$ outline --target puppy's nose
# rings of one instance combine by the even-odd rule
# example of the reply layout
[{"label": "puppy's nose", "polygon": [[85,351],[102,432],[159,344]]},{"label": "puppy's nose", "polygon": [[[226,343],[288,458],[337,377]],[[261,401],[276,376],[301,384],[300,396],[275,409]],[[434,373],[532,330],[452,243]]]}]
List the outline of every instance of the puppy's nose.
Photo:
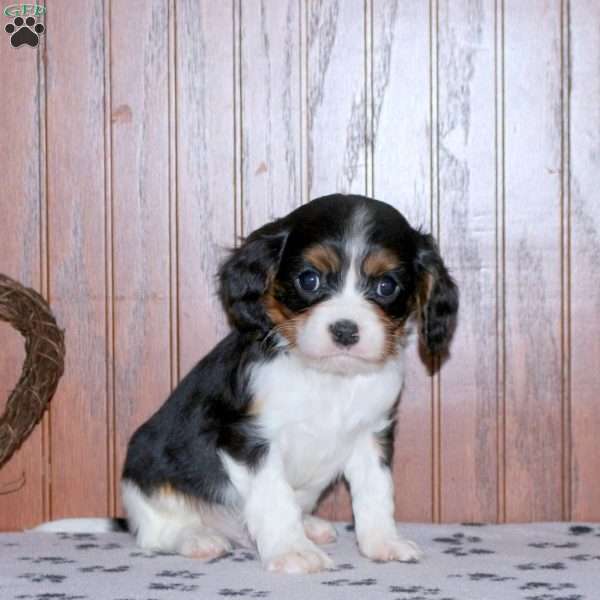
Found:
[{"label": "puppy's nose", "polygon": [[356,323],[348,319],[341,319],[329,325],[330,332],[335,343],[344,346],[350,346],[356,344],[359,340],[358,327]]}]

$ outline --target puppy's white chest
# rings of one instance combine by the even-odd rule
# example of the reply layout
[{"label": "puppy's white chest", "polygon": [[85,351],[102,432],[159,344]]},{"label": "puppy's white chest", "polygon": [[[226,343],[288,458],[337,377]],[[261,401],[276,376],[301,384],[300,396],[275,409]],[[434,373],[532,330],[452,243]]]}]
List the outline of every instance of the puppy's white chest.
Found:
[{"label": "puppy's white chest", "polygon": [[403,379],[401,358],[390,361],[377,371],[356,375],[343,375],[321,372],[305,366],[298,357],[288,354],[258,367],[252,376],[252,390],[260,412],[259,423],[267,439],[278,446],[282,456],[288,480],[295,489],[322,488],[341,472],[352,451],[355,442],[363,433],[381,431],[389,421],[390,412],[399,394]]}]

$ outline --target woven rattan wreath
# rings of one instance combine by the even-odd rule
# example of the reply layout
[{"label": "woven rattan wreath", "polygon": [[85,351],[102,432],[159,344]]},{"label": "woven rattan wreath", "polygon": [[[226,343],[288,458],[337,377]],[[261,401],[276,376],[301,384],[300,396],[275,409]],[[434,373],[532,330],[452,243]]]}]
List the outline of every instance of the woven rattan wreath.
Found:
[{"label": "woven rattan wreath", "polygon": [[16,386],[9,396],[4,414],[0,418],[0,467],[5,463],[26,438],[40,419],[47,404],[53,396],[59,380],[63,373],[65,349],[63,332],[59,329],[47,303],[37,292],[24,286],[0,273],[0,319],[8,322],[24,336],[26,356],[20,378]]}]

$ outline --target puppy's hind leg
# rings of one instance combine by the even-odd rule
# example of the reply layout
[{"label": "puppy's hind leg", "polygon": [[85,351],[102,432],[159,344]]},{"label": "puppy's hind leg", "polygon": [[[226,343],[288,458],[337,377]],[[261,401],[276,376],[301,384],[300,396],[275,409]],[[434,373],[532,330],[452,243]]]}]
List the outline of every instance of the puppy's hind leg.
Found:
[{"label": "puppy's hind leg", "polygon": [[304,516],[303,519],[304,530],[307,537],[313,542],[317,544],[328,544],[332,543],[336,540],[337,536],[336,530],[332,524],[325,520],[309,514]]},{"label": "puppy's hind leg", "polygon": [[205,560],[210,560],[228,553],[231,549],[231,544],[226,538],[217,532],[204,527],[192,527],[182,531],[176,545],[176,551],[183,556]]},{"label": "puppy's hind leg", "polygon": [[206,560],[215,558],[226,553],[232,548],[227,538],[209,527],[204,523],[200,512],[189,505],[185,498],[168,488],[157,492],[149,497],[133,481],[123,481],[122,486],[122,496],[131,531],[135,534],[138,545],[144,549],[178,553],[190,557]]}]

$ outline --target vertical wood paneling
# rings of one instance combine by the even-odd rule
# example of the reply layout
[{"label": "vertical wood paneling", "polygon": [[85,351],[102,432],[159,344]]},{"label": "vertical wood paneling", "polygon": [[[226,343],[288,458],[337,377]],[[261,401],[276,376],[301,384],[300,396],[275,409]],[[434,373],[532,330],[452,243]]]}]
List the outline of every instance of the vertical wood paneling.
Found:
[{"label": "vertical wood paneling", "polygon": [[47,103],[48,177],[50,275],[50,299],[59,321],[65,326],[68,343],[65,373],[52,404],[51,429],[52,516],[104,515],[108,508],[107,407],[106,362],[107,356],[105,210],[104,163],[104,27],[103,2],[97,1],[84,4],[54,3],[48,14],[47,61]]},{"label": "vertical wood paneling", "polygon": [[242,234],[246,235],[269,220],[287,213],[299,205],[301,196],[300,99],[300,14],[298,0],[289,0],[273,3],[266,0],[253,0],[241,4],[241,106],[242,188]]},{"label": "vertical wood paneling", "polygon": [[506,516],[510,521],[553,520],[562,518],[561,483],[562,442],[561,427],[561,176],[561,16],[559,2],[538,0],[526,3],[510,0],[505,3],[505,142],[506,248]]},{"label": "vertical wood paneling", "polygon": [[[170,388],[169,233],[169,161],[165,158],[169,151],[168,25],[169,13],[167,0],[139,1],[132,3],[113,3],[111,13],[111,72],[112,168],[114,303],[114,339],[116,455],[116,476],[120,474],[128,439],[135,429],[165,400]],[[132,31],[128,18],[132,10],[136,16],[136,26]]]},{"label": "vertical wood paneling", "polygon": [[[431,232],[438,239],[440,231],[439,225],[440,205],[439,136],[439,117],[438,113],[439,95],[438,55],[439,51],[439,0],[430,0],[430,113],[431,127],[430,136],[431,158],[430,183],[431,209]],[[433,357],[428,357],[432,378],[432,522],[440,522],[441,518],[441,427],[440,420],[441,416],[440,377],[439,373],[440,359]]]},{"label": "vertical wood paneling", "polygon": [[[394,469],[398,519],[419,521],[600,519],[597,389],[600,384],[598,322],[600,311],[600,107],[600,6],[594,0],[407,0],[226,0],[169,0],[69,3],[56,0],[48,6],[45,64],[43,51],[0,44],[0,163],[4,169],[0,196],[0,270],[47,294],[61,326],[66,328],[67,366],[48,416],[0,473],[0,490],[19,488],[0,497],[0,530],[32,526],[48,517],[103,515],[118,512],[117,479],[129,434],[162,402],[170,387],[226,333],[227,327],[216,293],[215,271],[227,248],[269,219],[283,215],[303,201],[331,192],[369,193],[398,207],[413,224],[438,234],[443,255],[461,287],[461,315],[450,358],[434,378],[414,342],[408,350],[407,379],[399,411]],[[6,325],[0,328],[0,394],[6,395],[15,382],[23,359],[22,339]],[[349,495],[339,485],[320,510],[329,518],[351,518]]]},{"label": "vertical wood paneling", "polygon": [[105,295],[106,309],[105,314],[106,334],[105,372],[107,423],[107,502],[108,510],[111,515],[116,514],[116,452],[116,441],[117,437],[115,411],[115,328],[114,311],[115,307],[114,286],[114,214],[112,179],[113,158],[112,149],[112,85],[111,54],[112,50],[111,39],[111,5],[104,3],[103,8],[103,30],[104,34],[103,55],[103,99],[104,157],[104,206],[105,280]]},{"label": "vertical wood paneling", "polygon": [[170,298],[169,304],[170,314],[170,355],[171,389],[174,389],[179,379],[180,363],[179,332],[179,250],[177,179],[177,92],[176,78],[177,72],[176,47],[176,0],[168,0],[169,5],[168,44],[168,54],[169,120],[169,264]]},{"label": "vertical wood paneling", "polygon": [[497,520],[501,523],[506,522],[506,466],[505,455],[506,429],[505,425],[506,407],[505,367],[506,361],[505,310],[506,306],[505,283],[506,278],[505,265],[505,222],[506,218],[505,201],[505,154],[504,150],[505,134],[504,47],[504,0],[495,0],[495,33],[494,37],[495,47],[495,127],[496,167],[495,186],[496,208],[496,368],[497,444],[496,460],[497,464]]},{"label": "vertical wood paneling", "polygon": [[560,5],[561,16],[560,20],[561,32],[561,174],[561,294],[561,389],[562,415],[562,470],[561,474],[562,500],[562,517],[567,520],[571,518],[572,510],[572,474],[571,470],[572,458],[571,417],[571,329],[570,325],[571,313],[571,292],[570,288],[571,272],[571,214],[569,141],[570,123],[570,72],[569,0],[561,0]]},{"label": "vertical wood paneling", "polygon": [[600,295],[600,202],[600,70],[600,5],[593,0],[569,2],[571,23],[570,36],[571,82],[570,113],[570,187],[572,215],[571,337],[572,459],[572,519],[600,521],[600,448],[597,433],[600,429],[600,412],[598,408],[598,391],[600,387],[600,339],[599,335]]},{"label": "vertical wood paneling", "polygon": [[441,372],[441,520],[495,521],[497,517],[496,342],[496,318],[495,143],[494,4],[493,0],[473,3],[442,0],[439,5],[438,63],[439,201],[440,249],[461,290],[460,324],[453,342],[450,359]]},{"label": "vertical wood paneling", "polygon": [[[41,260],[40,253],[41,193],[43,185],[40,166],[40,108],[43,104],[39,84],[40,50],[20,53],[10,45],[5,37],[0,45],[0,79],[2,87],[2,109],[0,113],[0,164],[2,168],[2,185],[0,189],[0,272],[12,277],[41,292]],[[40,424],[0,472],[0,530],[33,526],[43,519],[43,481],[42,428]],[[25,355],[23,338],[9,325],[2,322],[0,329],[0,411],[4,410],[6,399],[19,378]]]},{"label": "vertical wood paneling", "polygon": [[203,356],[227,330],[221,307],[216,294],[215,272],[225,250],[233,245],[235,220],[234,191],[234,134],[233,3],[229,1],[218,2],[185,0],[176,4],[177,108],[177,170],[179,253],[179,332],[182,375]]},{"label": "vertical wood paneling", "polygon": [[[430,127],[430,12],[428,3],[416,1],[375,0],[373,8],[373,68],[374,196],[396,206],[414,226],[421,226],[429,232],[431,225],[430,183],[431,162]],[[394,473],[396,484],[396,517],[402,520],[427,521],[432,520],[432,421],[431,382],[426,367],[419,355],[416,338],[407,351],[406,381],[399,408],[396,435]]]},{"label": "vertical wood paneling", "polygon": [[365,40],[364,2],[360,0],[310,0],[308,4],[307,27],[308,55],[307,59],[308,181],[309,199],[334,192],[355,193],[366,193],[365,120],[366,115],[365,98]]}]

